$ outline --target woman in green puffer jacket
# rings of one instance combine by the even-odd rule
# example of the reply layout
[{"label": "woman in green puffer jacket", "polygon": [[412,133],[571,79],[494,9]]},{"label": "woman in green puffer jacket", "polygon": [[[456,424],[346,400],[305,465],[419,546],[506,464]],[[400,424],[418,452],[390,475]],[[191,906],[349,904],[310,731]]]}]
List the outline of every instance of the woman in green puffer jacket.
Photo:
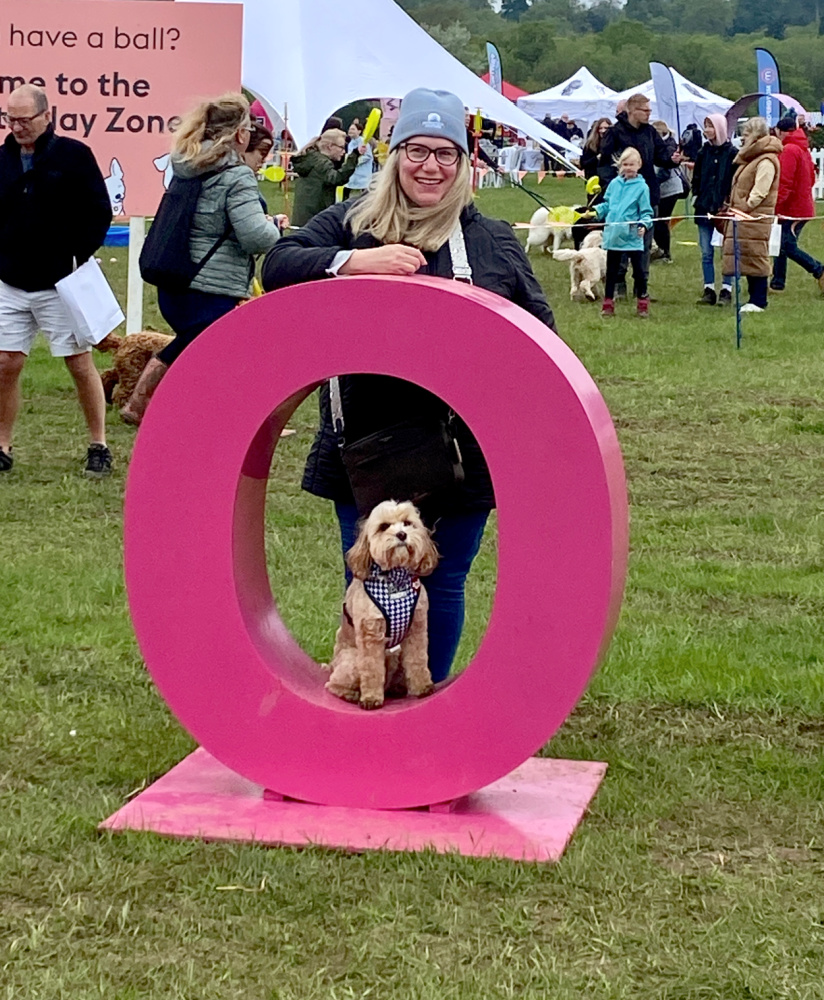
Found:
[{"label": "woman in green puffer jacket", "polygon": [[174,137],[172,164],[175,176],[184,179],[203,177],[189,235],[189,252],[193,262],[201,261],[216,248],[186,290],[178,291],[158,288],[158,305],[164,318],[176,336],[147,366],[120,417],[128,424],[139,425],[152,394],[168,368],[200,333],[249,295],[255,255],[269,251],[279,239],[279,228],[264,212],[255,175],[242,158],[250,139],[251,122],[248,103],[242,94],[228,94],[216,100],[204,102],[182,121]]},{"label": "woman in green puffer jacket", "polygon": [[354,172],[366,147],[358,147],[344,159],[347,143],[346,133],[338,129],[327,129],[318,138],[311,141],[297,154],[293,157],[292,166],[296,174],[294,209],[292,215],[293,226],[301,227],[317,214],[335,203],[337,187],[345,185]]}]

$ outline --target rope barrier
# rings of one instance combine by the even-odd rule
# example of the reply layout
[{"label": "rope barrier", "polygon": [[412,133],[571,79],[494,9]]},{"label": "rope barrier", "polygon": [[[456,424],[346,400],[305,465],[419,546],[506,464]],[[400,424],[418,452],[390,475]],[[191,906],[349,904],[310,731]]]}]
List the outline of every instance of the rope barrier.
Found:
[{"label": "rope barrier", "polygon": [[[650,221],[680,221],[688,219],[696,219],[718,220],[725,222],[753,222],[769,220],[773,222],[789,221],[794,222],[809,222],[818,219],[824,222],[824,217],[820,216],[804,217],[794,217],[782,215],[750,215],[733,209],[729,214],[721,215],[683,215],[661,216],[652,217]],[[554,228],[567,229],[572,224],[547,220],[543,223],[537,224],[516,222],[511,224],[513,229]],[[582,215],[577,222],[592,223],[603,226],[636,224],[638,220],[617,221],[613,222],[599,221],[591,217],[584,218]]]}]

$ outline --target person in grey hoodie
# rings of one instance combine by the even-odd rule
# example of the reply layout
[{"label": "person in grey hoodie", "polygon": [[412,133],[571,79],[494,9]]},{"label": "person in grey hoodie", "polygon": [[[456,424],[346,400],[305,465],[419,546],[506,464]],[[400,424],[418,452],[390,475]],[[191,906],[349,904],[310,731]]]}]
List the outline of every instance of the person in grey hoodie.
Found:
[{"label": "person in grey hoodie", "polygon": [[176,178],[204,177],[189,236],[190,259],[200,262],[217,244],[217,248],[185,291],[158,290],[158,308],[176,335],[170,344],[150,360],[121,415],[126,423],[139,425],[152,394],[168,368],[200,333],[248,296],[254,269],[254,256],[272,248],[279,238],[278,226],[264,213],[255,176],[242,157],[250,138],[251,122],[248,101],[240,94],[230,94],[201,104],[182,121],[174,137],[172,164]]}]

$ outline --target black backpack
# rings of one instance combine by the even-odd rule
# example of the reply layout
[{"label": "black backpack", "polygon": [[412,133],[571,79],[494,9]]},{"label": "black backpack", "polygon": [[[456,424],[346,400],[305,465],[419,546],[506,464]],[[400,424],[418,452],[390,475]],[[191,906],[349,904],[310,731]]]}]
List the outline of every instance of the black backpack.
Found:
[{"label": "black backpack", "polygon": [[189,242],[193,219],[203,182],[219,171],[211,171],[192,178],[173,177],[161,201],[140,253],[139,264],[141,275],[144,281],[166,291],[186,291],[196,276],[232,232],[231,224],[201,260],[197,262],[191,260]]}]

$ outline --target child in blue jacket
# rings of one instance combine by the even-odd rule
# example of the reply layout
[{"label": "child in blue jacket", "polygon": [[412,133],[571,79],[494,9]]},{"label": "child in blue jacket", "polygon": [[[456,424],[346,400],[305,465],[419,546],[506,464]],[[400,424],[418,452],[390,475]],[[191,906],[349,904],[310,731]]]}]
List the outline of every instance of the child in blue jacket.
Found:
[{"label": "child in blue jacket", "polygon": [[622,256],[626,254],[632,266],[635,295],[637,299],[637,315],[643,318],[648,316],[649,303],[646,271],[644,267],[644,234],[652,225],[652,213],[648,184],[639,174],[642,164],[641,156],[635,148],[627,147],[618,158],[618,175],[607,187],[604,201],[594,208],[596,218],[606,222],[602,246],[607,252],[607,265],[605,283],[605,295],[601,314],[605,317],[614,317],[614,293]]}]

